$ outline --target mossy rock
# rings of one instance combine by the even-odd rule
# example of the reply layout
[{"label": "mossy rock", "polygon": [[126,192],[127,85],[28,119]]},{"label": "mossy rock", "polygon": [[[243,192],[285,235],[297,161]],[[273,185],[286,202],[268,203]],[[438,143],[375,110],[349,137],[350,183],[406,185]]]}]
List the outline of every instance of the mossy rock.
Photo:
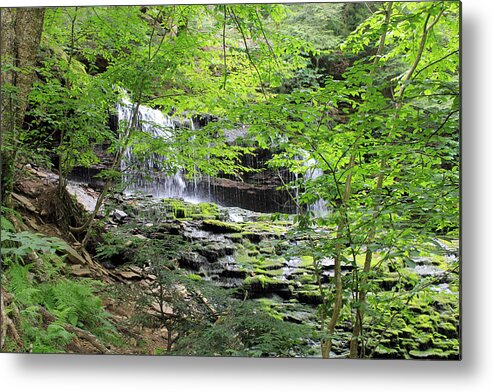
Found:
[{"label": "mossy rock", "polygon": [[260,274],[252,276],[249,276],[245,279],[245,283],[249,285],[255,284],[259,284],[263,287],[265,287],[268,285],[276,285],[281,282],[276,279],[266,275]]},{"label": "mossy rock", "polygon": [[297,300],[302,303],[317,305],[321,304],[323,301],[319,291],[314,290],[306,289],[306,287],[310,287],[310,285],[305,285],[307,286],[303,286],[303,289],[295,291],[294,295]]},{"label": "mossy rock", "polygon": [[198,211],[199,209],[201,215],[204,217],[211,217],[215,219],[219,219],[221,215],[219,209],[217,205],[212,203],[203,203],[205,202],[197,204]]},{"label": "mossy rock", "polygon": [[236,224],[232,223],[224,222],[217,220],[211,219],[202,221],[202,228],[207,231],[215,233],[241,233],[242,228]]},{"label": "mossy rock", "polygon": [[236,232],[229,234],[228,238],[230,238],[233,242],[237,243],[241,243],[243,240],[243,234],[241,233]]},{"label": "mossy rock", "polygon": [[299,267],[304,268],[311,268],[313,267],[314,259],[312,256],[300,256],[301,262],[299,266]]},{"label": "mossy rock", "polygon": [[255,259],[258,267],[270,270],[281,269],[285,262],[286,261],[282,258],[262,258],[258,259]]},{"label": "mossy rock", "polygon": [[297,276],[296,280],[302,284],[303,285],[312,284],[316,283],[316,278],[314,274],[304,273],[302,274]]},{"label": "mossy rock", "polygon": [[450,323],[445,322],[440,324],[437,327],[437,332],[447,337],[448,338],[457,338],[458,336],[458,330],[456,326]]},{"label": "mossy rock", "polygon": [[279,238],[279,237],[287,232],[287,228],[276,223],[270,223],[254,221],[248,221],[250,222],[245,222],[241,224],[245,232],[253,233],[258,234],[262,234],[266,237],[271,237],[269,238],[275,237]]},{"label": "mossy rock", "polygon": [[252,243],[258,244],[259,243],[266,238],[266,235],[264,233],[260,233],[249,231],[245,231],[241,234],[243,234],[243,237],[247,239]]},{"label": "mossy rock", "polygon": [[404,347],[408,350],[406,351],[415,350],[418,348],[418,342],[413,338],[402,338],[400,339],[399,340],[400,346]]},{"label": "mossy rock", "polygon": [[413,336],[416,332],[414,328],[411,326],[407,325],[399,329],[400,335],[402,337],[408,337]]},{"label": "mossy rock", "polygon": [[263,275],[274,278],[278,278],[282,276],[283,273],[282,270],[278,269],[267,269],[257,268],[253,271],[257,274]]},{"label": "mossy rock", "polygon": [[454,350],[458,351],[459,345],[460,345],[458,339],[450,339],[443,336],[440,336],[434,335],[433,340],[433,346],[436,347],[440,348],[444,350]]},{"label": "mossy rock", "polygon": [[167,212],[171,214],[174,219],[179,219],[184,220],[188,219],[192,220],[215,219],[219,219],[221,214],[216,204],[208,203],[201,203],[197,204],[189,203],[179,199],[168,198],[162,200],[162,204]]},{"label": "mossy rock", "polygon": [[225,256],[234,254],[234,249],[231,245],[218,243],[210,243],[210,244],[198,248],[197,250],[202,256],[206,257],[209,262],[215,262],[220,258]]},{"label": "mossy rock", "polygon": [[421,314],[416,317],[416,318],[414,323],[415,327],[423,331],[431,332],[435,331],[435,326],[433,321],[431,317],[427,314]]},{"label": "mossy rock", "polygon": [[244,289],[249,291],[250,298],[254,298],[268,294],[275,293],[285,298],[289,298],[292,294],[291,289],[288,283],[271,277],[266,275],[256,275],[247,277],[244,282]]},{"label": "mossy rock", "polygon": [[454,352],[444,351],[442,349],[436,348],[429,348],[431,349],[423,350],[410,350],[409,353],[412,358],[421,359],[441,359],[446,358],[451,354]]},{"label": "mossy rock", "polygon": [[255,258],[250,257],[246,252],[242,251],[239,252],[237,251],[234,256],[236,264],[241,268],[247,271],[253,271],[254,267],[257,263]]},{"label": "mossy rock", "polygon": [[255,249],[251,250],[248,250],[247,252],[249,256],[254,257],[259,255],[260,254],[259,250]]},{"label": "mossy rock", "polygon": [[279,240],[281,241],[277,241],[274,247],[275,247],[275,250],[276,254],[282,254],[284,253],[291,248],[291,243],[290,245],[289,241],[283,240]]},{"label": "mossy rock", "polygon": [[398,356],[399,352],[398,350],[394,348],[388,347],[382,344],[379,344],[375,349],[375,357],[378,358],[395,358]]},{"label": "mossy rock", "polygon": [[431,335],[427,334],[428,335],[423,335],[416,337],[416,340],[419,345],[419,349],[422,350],[426,350],[432,347],[433,345],[433,338]]},{"label": "mossy rock", "polygon": [[263,247],[265,248],[260,248],[259,251],[261,254],[275,254],[275,248],[273,247]]}]

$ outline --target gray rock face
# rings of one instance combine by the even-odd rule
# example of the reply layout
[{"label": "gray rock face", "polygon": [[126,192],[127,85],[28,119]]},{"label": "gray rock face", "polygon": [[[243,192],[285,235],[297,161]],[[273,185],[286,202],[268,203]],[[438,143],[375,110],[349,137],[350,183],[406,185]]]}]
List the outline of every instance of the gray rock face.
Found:
[{"label": "gray rock face", "polygon": [[118,209],[114,209],[116,210],[112,211],[110,215],[117,221],[121,221],[127,217],[128,217],[128,213],[127,215],[124,211]]}]

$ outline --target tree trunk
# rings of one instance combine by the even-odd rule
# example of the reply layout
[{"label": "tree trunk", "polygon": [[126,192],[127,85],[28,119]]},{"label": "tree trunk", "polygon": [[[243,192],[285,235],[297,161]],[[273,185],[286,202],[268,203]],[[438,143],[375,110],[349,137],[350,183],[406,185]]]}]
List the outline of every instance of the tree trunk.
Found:
[{"label": "tree trunk", "polygon": [[13,186],[16,157],[18,133],[23,124],[25,113],[28,103],[28,98],[34,78],[34,67],[36,63],[36,56],[41,38],[45,12],[43,8],[6,8],[0,10],[0,63],[1,71],[0,84],[1,88],[0,99],[0,119],[1,151],[0,155],[2,175],[1,182],[1,189],[2,203],[10,206],[10,196]]},{"label": "tree trunk", "polygon": [[[344,231],[348,223],[346,212],[345,210],[338,223],[335,249],[334,264],[334,278],[335,294],[332,314],[327,326],[327,338],[323,340],[321,345],[322,357],[326,359],[330,357],[333,341],[333,337],[340,315],[342,309],[343,301],[342,265],[341,264],[343,246],[342,245],[342,240],[344,236]],[[352,169],[355,165],[356,156],[353,153],[350,158],[348,169],[348,174],[346,179],[341,208],[342,209],[347,210],[347,205],[351,196],[352,176],[353,178]]]}]

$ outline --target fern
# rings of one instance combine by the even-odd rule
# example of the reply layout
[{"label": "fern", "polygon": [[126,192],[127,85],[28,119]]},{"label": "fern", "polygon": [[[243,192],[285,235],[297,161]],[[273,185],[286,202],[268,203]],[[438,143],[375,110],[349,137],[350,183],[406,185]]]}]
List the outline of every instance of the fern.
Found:
[{"label": "fern", "polygon": [[90,283],[86,282],[76,282],[66,279],[61,279],[54,284],[45,284],[41,285],[43,300],[49,310],[62,312],[70,324],[84,328],[95,328],[101,321],[105,315],[101,299],[93,294]]},{"label": "fern", "polygon": [[1,216],[0,219],[0,226],[2,230],[2,231],[11,232],[15,231],[14,225],[7,219],[3,216]]},{"label": "fern", "polygon": [[64,249],[66,245],[64,242],[57,238],[43,236],[38,234],[25,231],[17,233],[2,229],[1,233],[2,243],[2,254],[6,256],[18,257],[22,258],[27,256],[34,252],[54,254],[58,250]]},{"label": "fern", "polygon": [[[66,243],[57,238],[45,236],[25,231],[15,233],[15,227],[8,219],[2,216],[1,221],[1,240],[4,269],[5,273],[2,277],[2,283],[13,296],[13,304],[6,310],[8,315],[16,307],[19,311],[20,320],[19,330],[24,345],[15,349],[43,353],[64,352],[66,346],[75,336],[64,328],[68,324],[87,330],[103,341],[118,342],[116,330],[108,320],[108,315],[104,310],[101,299],[94,292],[97,283],[89,280],[75,281],[61,276],[64,268],[63,258],[56,255],[56,251],[65,249]],[[40,314],[40,305],[56,318],[53,322],[46,324],[46,320]],[[34,251],[38,256],[36,264],[27,261]],[[43,283],[36,279],[37,275],[43,277]]]},{"label": "fern", "polygon": [[19,304],[28,305],[33,303],[39,291],[30,281],[30,271],[34,265],[28,264],[23,266],[14,262],[8,269],[6,273],[8,284],[7,286],[9,291],[14,295],[16,300]]}]

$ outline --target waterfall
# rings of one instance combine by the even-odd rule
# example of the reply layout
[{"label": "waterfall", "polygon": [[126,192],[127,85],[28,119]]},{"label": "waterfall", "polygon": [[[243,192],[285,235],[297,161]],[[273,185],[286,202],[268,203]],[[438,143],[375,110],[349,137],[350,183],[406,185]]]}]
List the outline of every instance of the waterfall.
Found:
[{"label": "waterfall", "polygon": [[[199,129],[208,118],[196,117],[183,119],[175,115],[169,116],[158,110],[142,105],[136,106],[126,98],[117,106],[118,122],[122,129],[131,122],[133,114],[137,109],[136,118],[133,125],[135,131],[142,132],[142,138],[153,142],[152,138],[158,138],[164,141],[164,147],[169,146],[169,153],[160,151],[161,155],[154,153],[137,150],[140,146],[134,148],[130,145],[124,152],[121,167],[127,195],[140,194],[157,198],[179,198],[191,203],[212,202],[225,207],[236,207],[259,212],[280,212],[293,213],[294,206],[286,202],[290,200],[287,195],[275,190],[272,185],[258,184],[253,182],[255,178],[249,183],[226,177],[210,177],[195,171],[193,177],[189,178],[172,157],[174,154],[171,145],[174,135],[179,128],[186,128],[192,131]],[[245,127],[238,127],[227,132],[226,139],[232,143],[240,136],[245,135],[247,131]],[[251,164],[255,166],[258,162],[252,161]]]},{"label": "waterfall", "polygon": [[[132,148],[128,147],[124,153],[121,166],[122,173],[124,173],[124,180],[128,184],[125,193],[130,194],[140,192],[160,198],[173,198],[195,199],[197,195],[187,193],[187,183],[185,180],[183,170],[179,168],[174,168],[174,174],[164,174],[162,169],[172,167],[172,162],[167,162],[165,157],[153,153],[143,159],[137,159]],[[160,138],[166,140],[170,140],[176,127],[181,125],[179,120],[175,119],[163,114],[160,110],[154,109],[140,104],[137,110],[136,128],[155,138]],[[136,106],[127,99],[123,99],[117,108],[119,122],[129,124]],[[189,120],[186,124],[193,129],[193,121]]]},{"label": "waterfall", "polygon": [[[304,166],[308,167],[307,171],[304,174],[304,180],[315,180],[320,177],[324,174],[322,169],[317,166],[317,161],[312,158],[304,161]],[[322,197],[315,202],[309,205],[308,206],[308,210],[313,212],[316,217],[322,217],[328,215],[328,209],[325,201]]]}]

